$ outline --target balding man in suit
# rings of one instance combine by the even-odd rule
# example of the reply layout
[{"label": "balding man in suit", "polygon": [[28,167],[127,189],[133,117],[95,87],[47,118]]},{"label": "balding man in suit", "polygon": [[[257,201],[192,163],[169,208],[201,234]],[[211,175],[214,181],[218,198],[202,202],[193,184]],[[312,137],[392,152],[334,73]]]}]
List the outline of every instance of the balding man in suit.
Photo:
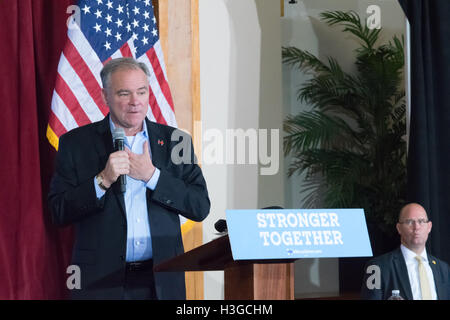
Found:
[{"label": "balding man in suit", "polygon": [[367,263],[365,276],[362,287],[361,295],[362,299],[381,300],[387,300],[392,294],[392,290],[399,290],[402,298],[408,300],[448,300],[450,296],[450,269],[448,264],[427,253],[425,246],[433,224],[428,218],[426,211],[421,205],[412,202],[401,209],[396,227],[401,239],[401,245],[398,249],[371,260]]}]

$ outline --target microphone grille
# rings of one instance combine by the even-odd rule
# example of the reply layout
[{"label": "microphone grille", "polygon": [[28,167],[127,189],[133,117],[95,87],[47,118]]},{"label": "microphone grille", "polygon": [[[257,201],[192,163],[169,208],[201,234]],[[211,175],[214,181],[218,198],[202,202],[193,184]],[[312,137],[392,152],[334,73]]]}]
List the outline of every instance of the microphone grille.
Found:
[{"label": "microphone grille", "polygon": [[223,233],[221,232],[226,232],[227,230],[227,225],[226,220],[222,219],[218,220],[214,225],[215,228],[218,232]]},{"label": "microphone grille", "polygon": [[114,141],[119,140],[124,140],[125,138],[125,134],[124,129],[120,127],[116,127],[113,132],[113,139]]}]

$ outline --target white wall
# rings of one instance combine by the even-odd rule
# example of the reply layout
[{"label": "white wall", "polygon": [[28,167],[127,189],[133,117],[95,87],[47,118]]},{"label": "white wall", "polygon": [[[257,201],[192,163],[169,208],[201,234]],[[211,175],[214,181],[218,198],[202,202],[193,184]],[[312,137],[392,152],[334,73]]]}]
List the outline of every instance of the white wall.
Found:
[{"label": "white wall", "polygon": [[[225,4],[221,1],[200,0],[199,5],[200,65],[200,78],[203,136],[205,140],[205,131],[215,128],[221,132],[226,129],[230,100],[230,73],[231,45],[229,20]],[[210,165],[201,164],[207,184],[211,203],[211,210],[209,216],[203,223],[203,242],[207,243],[214,238],[213,230],[215,221],[224,217],[224,210],[227,206],[227,200],[229,196],[229,191],[226,187],[227,179],[227,168],[224,164]],[[223,299],[223,272],[205,272],[205,299]],[[202,149],[205,150],[204,142]],[[211,26],[221,26],[217,28]]]},{"label": "white wall", "polygon": [[261,30],[260,61],[260,103],[259,128],[264,129],[278,130],[277,148],[273,148],[269,140],[271,146],[270,150],[276,154],[271,154],[272,160],[276,159],[276,165],[273,160],[269,166],[264,166],[268,171],[275,172],[277,169],[277,174],[259,174],[258,191],[258,208],[262,208],[270,206],[278,206],[285,207],[285,194],[284,185],[285,173],[283,157],[283,132],[282,128],[283,118],[283,107],[281,49],[281,33],[280,2],[271,0],[256,0],[255,2]]},{"label": "white wall", "polygon": [[[203,148],[208,154],[203,153],[203,159],[211,155],[213,136],[221,133],[224,138],[226,129],[256,130],[260,129],[280,129],[282,125],[280,27],[280,8],[278,0],[199,0],[200,29],[200,74],[203,135]],[[202,168],[207,182],[212,205],[210,214],[203,224],[204,242],[208,242],[216,237],[213,225],[219,218],[225,218],[225,209],[251,209],[274,205],[284,205],[283,163],[277,158],[278,173],[270,176],[260,176],[261,166],[259,162],[251,164],[248,157],[245,165],[236,162],[225,164],[213,164],[202,161]],[[205,272],[205,299],[223,299],[223,272]],[[281,134],[279,134],[277,154],[281,155]],[[225,156],[231,152],[225,148]]]}]

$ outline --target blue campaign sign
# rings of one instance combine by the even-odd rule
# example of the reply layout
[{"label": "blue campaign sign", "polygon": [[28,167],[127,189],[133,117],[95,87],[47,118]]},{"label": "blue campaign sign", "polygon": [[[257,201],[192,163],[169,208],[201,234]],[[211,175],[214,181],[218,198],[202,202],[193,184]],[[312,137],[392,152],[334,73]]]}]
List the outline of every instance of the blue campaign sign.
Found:
[{"label": "blue campaign sign", "polygon": [[363,209],[262,209],[260,210],[226,210],[226,217],[233,258],[235,260],[282,259],[340,257],[359,257],[372,256],[372,252]]}]

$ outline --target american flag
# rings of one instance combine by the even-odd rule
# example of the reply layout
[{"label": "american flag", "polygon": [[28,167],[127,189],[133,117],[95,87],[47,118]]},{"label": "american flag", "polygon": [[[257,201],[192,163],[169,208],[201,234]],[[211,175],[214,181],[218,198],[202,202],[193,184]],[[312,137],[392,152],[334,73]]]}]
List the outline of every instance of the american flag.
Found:
[{"label": "american flag", "polygon": [[51,111],[47,131],[47,137],[52,145],[57,149],[60,136],[71,129],[103,119],[108,114],[109,110],[102,100],[100,72],[104,64],[112,59],[122,57],[133,57],[147,65],[151,74],[149,78],[150,88],[149,108],[147,114],[148,119],[156,122],[176,127],[176,123],[173,102],[167,78],[152,0],[80,0],[74,14],[68,22],[68,38],[60,58],[51,107]]}]

